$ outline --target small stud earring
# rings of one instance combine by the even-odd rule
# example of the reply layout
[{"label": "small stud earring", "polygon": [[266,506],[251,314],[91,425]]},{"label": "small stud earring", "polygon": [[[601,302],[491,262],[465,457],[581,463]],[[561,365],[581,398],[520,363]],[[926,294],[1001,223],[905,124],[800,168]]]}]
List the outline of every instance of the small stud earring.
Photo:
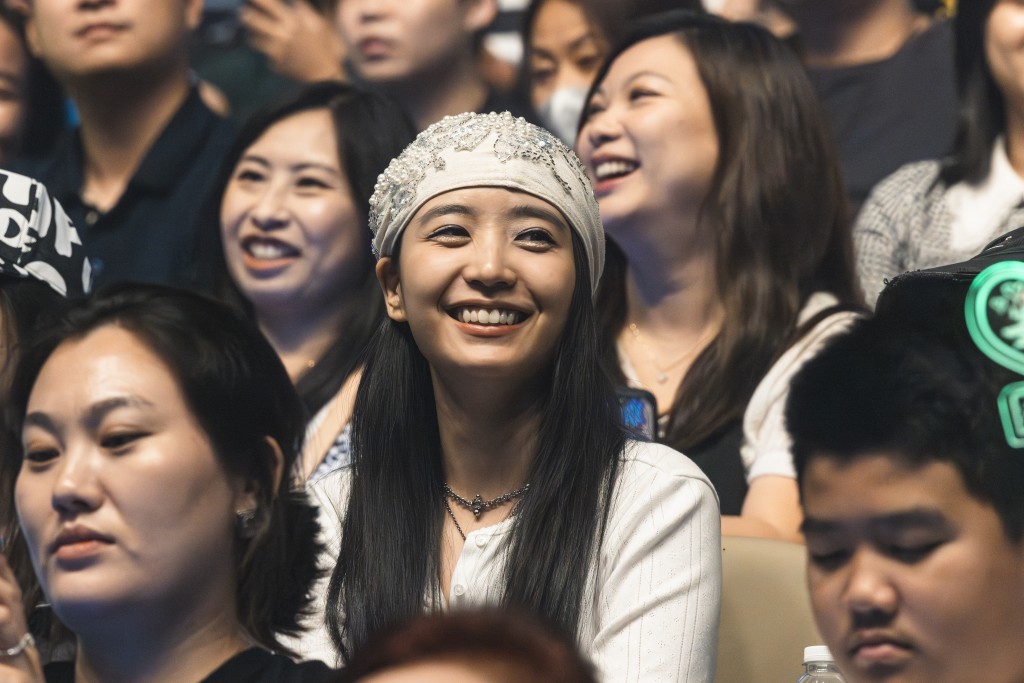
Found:
[{"label": "small stud earring", "polygon": [[258,510],[256,507],[251,509],[236,511],[237,520],[237,528],[239,537],[245,539],[251,539],[257,534],[257,526],[256,522]]}]

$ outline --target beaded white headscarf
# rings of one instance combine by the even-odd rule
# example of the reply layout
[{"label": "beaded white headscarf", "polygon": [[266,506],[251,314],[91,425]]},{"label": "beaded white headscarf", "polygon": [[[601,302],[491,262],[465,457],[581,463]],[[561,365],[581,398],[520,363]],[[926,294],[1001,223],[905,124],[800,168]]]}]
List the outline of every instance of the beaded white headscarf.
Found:
[{"label": "beaded white headscarf", "polygon": [[378,177],[370,204],[369,224],[374,235],[373,250],[378,258],[392,254],[402,233],[416,212],[430,199],[450,190],[474,187],[499,187],[525,192],[548,202],[559,210],[579,236],[586,252],[593,292],[603,269],[605,254],[604,234],[592,186],[576,154],[548,131],[505,112],[482,114],[468,113],[446,117],[423,131]]}]

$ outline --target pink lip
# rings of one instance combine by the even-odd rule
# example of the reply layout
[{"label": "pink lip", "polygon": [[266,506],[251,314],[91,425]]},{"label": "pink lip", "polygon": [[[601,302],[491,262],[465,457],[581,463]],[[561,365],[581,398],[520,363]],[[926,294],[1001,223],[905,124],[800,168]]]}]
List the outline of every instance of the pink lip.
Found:
[{"label": "pink lip", "polygon": [[359,41],[357,45],[359,53],[365,58],[370,59],[377,59],[385,57],[391,53],[393,46],[393,42],[389,40],[375,36],[369,36]]},{"label": "pink lip", "polygon": [[110,22],[97,22],[99,23],[88,24],[74,33],[77,37],[93,39],[102,39],[110,37],[119,33],[127,29],[127,25]]},{"label": "pink lip", "polygon": [[849,649],[850,657],[857,666],[864,668],[893,667],[905,664],[913,655],[913,647],[905,641],[886,633],[867,633],[855,638],[853,646]]},{"label": "pink lip", "polygon": [[[487,302],[473,301],[469,302],[461,302],[444,308],[450,317],[462,331],[477,337],[499,337],[516,331],[522,328],[529,319],[533,316],[533,312],[529,312],[520,306],[491,301]],[[456,312],[464,308],[498,309],[518,312],[523,318],[515,324],[501,324],[497,325],[465,322],[455,316]]]},{"label": "pink lip", "polygon": [[[241,240],[243,262],[247,270],[263,274],[279,270],[293,263],[302,254],[299,250],[286,242],[272,238],[267,237],[249,236]],[[273,258],[260,257],[254,254],[251,249],[256,244],[270,245],[278,249],[283,254]]]},{"label": "pink lip", "polygon": [[[640,168],[640,164],[636,160],[612,155],[603,155],[593,157],[590,162],[590,167],[592,171],[594,193],[599,198],[608,194],[619,184],[629,178],[636,170]],[[599,180],[596,177],[596,170],[598,166],[607,162],[620,162],[634,164],[635,168],[631,171],[623,175],[615,176]]]},{"label": "pink lip", "polygon": [[50,547],[50,553],[60,560],[72,560],[85,558],[93,555],[104,547],[113,543],[113,539],[109,536],[102,534],[82,525],[74,525],[63,529]]}]

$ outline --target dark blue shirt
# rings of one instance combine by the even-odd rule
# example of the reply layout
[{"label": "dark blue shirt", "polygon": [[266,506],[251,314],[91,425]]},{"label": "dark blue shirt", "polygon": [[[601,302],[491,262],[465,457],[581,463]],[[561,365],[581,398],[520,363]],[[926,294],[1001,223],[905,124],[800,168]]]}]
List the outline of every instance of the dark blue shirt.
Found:
[{"label": "dark blue shirt", "polygon": [[42,181],[61,203],[78,229],[93,267],[95,287],[126,281],[152,282],[194,289],[205,289],[211,284],[205,281],[211,271],[202,246],[211,240],[201,232],[211,228],[202,221],[209,195],[234,134],[232,125],[207,108],[194,88],[147,152],[117,203],[105,214],[83,202],[80,194],[84,181],[84,160],[79,130],[75,130],[63,141],[50,159],[20,171]]}]

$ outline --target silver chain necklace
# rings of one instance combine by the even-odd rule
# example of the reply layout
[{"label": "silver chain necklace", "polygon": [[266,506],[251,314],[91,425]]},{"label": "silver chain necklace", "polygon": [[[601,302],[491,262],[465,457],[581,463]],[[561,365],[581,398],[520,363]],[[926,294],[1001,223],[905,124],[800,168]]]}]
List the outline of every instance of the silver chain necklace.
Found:
[{"label": "silver chain necklace", "polygon": [[493,509],[519,497],[523,496],[530,488],[530,484],[528,483],[521,487],[512,491],[499,496],[490,500],[483,500],[481,495],[477,494],[471,501],[454,492],[447,483],[443,483],[443,490],[446,501],[449,499],[453,500],[461,506],[472,511],[478,520],[483,512]]}]

